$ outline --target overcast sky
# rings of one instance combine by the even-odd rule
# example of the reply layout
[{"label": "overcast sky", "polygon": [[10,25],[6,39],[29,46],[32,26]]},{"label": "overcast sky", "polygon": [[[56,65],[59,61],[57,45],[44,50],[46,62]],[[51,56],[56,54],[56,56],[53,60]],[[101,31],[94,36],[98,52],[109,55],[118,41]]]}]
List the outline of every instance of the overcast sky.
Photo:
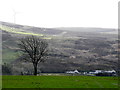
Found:
[{"label": "overcast sky", "polygon": [[[118,1],[120,0],[0,0],[0,21],[10,22],[14,23],[14,16],[16,16],[16,20],[15,20],[17,24],[28,25],[32,26],[45,27],[51,28],[54,27],[92,27],[111,28],[117,28],[118,26]],[[16,15],[14,15],[15,13],[16,11]]]}]

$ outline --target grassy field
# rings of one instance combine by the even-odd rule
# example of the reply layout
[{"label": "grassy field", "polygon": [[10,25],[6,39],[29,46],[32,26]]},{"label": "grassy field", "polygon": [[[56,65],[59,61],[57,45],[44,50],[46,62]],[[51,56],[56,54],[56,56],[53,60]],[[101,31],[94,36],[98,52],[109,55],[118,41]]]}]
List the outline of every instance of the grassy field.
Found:
[{"label": "grassy field", "polygon": [[116,77],[104,77],[88,76],[3,76],[2,79],[2,84],[3,88],[118,88],[118,78]]}]

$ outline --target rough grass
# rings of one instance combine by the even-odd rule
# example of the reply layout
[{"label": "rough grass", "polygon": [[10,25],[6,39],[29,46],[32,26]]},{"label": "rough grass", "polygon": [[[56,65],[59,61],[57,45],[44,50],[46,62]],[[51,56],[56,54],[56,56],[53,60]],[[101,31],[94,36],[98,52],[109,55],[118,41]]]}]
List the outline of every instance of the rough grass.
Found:
[{"label": "rough grass", "polygon": [[22,54],[20,52],[16,52],[13,50],[8,49],[4,49],[2,53],[2,62],[5,63],[10,63],[10,62],[15,60]]},{"label": "rough grass", "polygon": [[118,88],[118,78],[116,77],[104,77],[88,76],[3,76],[2,78],[2,82],[3,88]]}]

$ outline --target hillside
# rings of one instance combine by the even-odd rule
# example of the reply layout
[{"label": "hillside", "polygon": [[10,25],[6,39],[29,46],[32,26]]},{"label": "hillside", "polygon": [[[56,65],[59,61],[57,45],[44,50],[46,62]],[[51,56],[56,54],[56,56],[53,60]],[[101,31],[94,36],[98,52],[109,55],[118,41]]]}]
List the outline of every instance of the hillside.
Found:
[{"label": "hillside", "polygon": [[4,22],[0,22],[0,30],[2,30],[2,46],[3,51],[2,53],[3,57],[2,61],[6,63],[8,63],[14,68],[13,73],[16,74],[20,74],[20,72],[25,71],[30,71],[30,72],[34,69],[30,66],[32,65],[31,63],[22,61],[21,58],[22,57],[17,44],[18,43],[20,38],[24,37],[27,35],[33,35],[37,36],[42,37],[48,41],[49,45],[49,57],[47,61],[39,65],[39,71],[44,72],[64,72],[67,70],[72,70],[77,69],[80,71],[100,69],[117,69],[118,55],[117,56],[118,51],[117,44],[118,46],[117,30],[115,29],[94,28],[81,28],[79,27],[75,28],[71,27],[67,28],[43,28],[28,26],[20,25]]}]

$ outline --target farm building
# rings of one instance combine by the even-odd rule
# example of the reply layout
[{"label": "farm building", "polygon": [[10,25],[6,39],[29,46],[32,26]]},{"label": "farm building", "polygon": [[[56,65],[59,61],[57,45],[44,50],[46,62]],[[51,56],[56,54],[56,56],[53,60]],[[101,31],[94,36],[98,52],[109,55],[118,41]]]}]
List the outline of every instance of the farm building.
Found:
[{"label": "farm building", "polygon": [[73,70],[75,71],[66,71],[66,73],[72,74],[79,73],[78,70]]},{"label": "farm building", "polygon": [[102,73],[104,71],[102,70],[96,70],[93,72],[89,72],[89,74],[93,74]]},{"label": "farm building", "polygon": [[93,74],[97,76],[115,76],[116,75],[116,71],[114,70],[105,71],[103,70],[96,70],[93,72],[89,72],[89,74]]}]

